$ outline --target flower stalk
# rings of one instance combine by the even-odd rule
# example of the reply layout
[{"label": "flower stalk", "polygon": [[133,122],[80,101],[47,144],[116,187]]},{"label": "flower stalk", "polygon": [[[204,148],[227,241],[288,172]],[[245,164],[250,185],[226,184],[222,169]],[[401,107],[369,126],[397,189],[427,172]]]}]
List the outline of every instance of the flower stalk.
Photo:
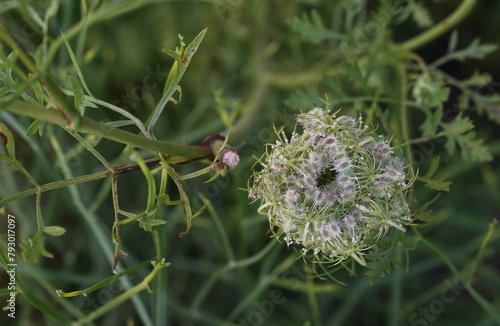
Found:
[{"label": "flower stalk", "polygon": [[[178,161],[180,158],[172,156],[179,156],[183,157],[187,160],[191,160],[211,156],[211,150],[203,146],[183,145],[173,144],[161,141],[152,140],[141,136],[112,127],[106,124],[82,116],[79,125],[74,127],[74,131],[82,133],[88,133],[121,143],[171,156],[172,161]],[[3,110],[60,125],[63,129],[67,127],[67,122],[59,111],[45,108],[40,105],[17,101],[9,105],[0,107],[0,110]]]},{"label": "flower stalk", "polygon": [[477,2],[477,0],[464,0],[456,10],[446,18],[431,28],[420,34],[400,44],[396,45],[396,50],[401,51],[412,51],[426,44],[440,36],[455,26],[467,16],[471,11]]}]

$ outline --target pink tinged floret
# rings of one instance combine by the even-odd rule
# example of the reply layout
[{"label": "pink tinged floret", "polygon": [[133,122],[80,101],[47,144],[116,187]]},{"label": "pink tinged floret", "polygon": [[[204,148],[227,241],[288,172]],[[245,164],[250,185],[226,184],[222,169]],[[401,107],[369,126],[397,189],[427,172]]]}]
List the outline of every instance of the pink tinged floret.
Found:
[{"label": "pink tinged floret", "polygon": [[307,171],[307,173],[312,175],[313,173],[314,175],[314,172],[312,168],[306,165],[303,167],[303,168],[306,173]]},{"label": "pink tinged floret", "polygon": [[318,174],[319,170],[318,166],[315,162],[311,162],[311,167],[314,173],[314,174]]},{"label": "pink tinged floret", "polygon": [[286,166],[283,163],[277,162],[273,162],[271,165],[271,169],[281,170]]},{"label": "pink tinged floret", "polygon": [[330,137],[328,138],[326,138],[324,142],[325,145],[330,145],[334,143],[335,141],[335,139]]},{"label": "pink tinged floret", "polygon": [[349,168],[350,166],[350,161],[346,158],[345,157],[340,159],[335,162],[335,166],[336,170],[341,171]]},{"label": "pink tinged floret", "polygon": [[317,135],[316,135],[314,139],[313,144],[315,146],[319,143],[323,136],[324,135],[319,134]]},{"label": "pink tinged floret", "polygon": [[342,188],[347,188],[354,185],[354,181],[353,178],[346,176],[340,176],[338,177],[337,177],[336,181],[339,187],[340,186]]},{"label": "pink tinged floret", "polygon": [[312,187],[312,188],[316,187],[316,184],[314,180],[310,177],[306,176],[305,178],[304,176],[304,182],[307,187]]},{"label": "pink tinged floret", "polygon": [[384,177],[385,176],[388,180],[395,181],[403,181],[405,177],[404,173],[400,171],[396,168],[394,166],[388,165],[384,171],[385,171]]},{"label": "pink tinged floret", "polygon": [[333,205],[335,203],[336,199],[336,195],[334,191],[332,190],[328,192],[326,197],[326,201],[328,205]]},{"label": "pink tinged floret", "polygon": [[346,192],[353,193],[356,189],[356,187],[354,183],[352,184],[347,185],[344,189]]},{"label": "pink tinged floret", "polygon": [[308,190],[305,195],[306,195],[306,197],[312,200],[314,200],[316,198],[316,194],[317,190],[316,188],[312,188]]},{"label": "pink tinged floret", "polygon": [[325,229],[330,238],[335,238],[341,234],[342,232],[342,230],[339,225],[334,222],[333,222],[326,223],[325,228]]},{"label": "pink tinged floret", "polygon": [[381,142],[376,143],[373,149],[375,156],[377,159],[390,158],[393,153],[392,149],[388,143],[384,141],[379,141]]},{"label": "pink tinged floret", "polygon": [[348,127],[354,126],[355,124],[355,120],[352,118],[350,117],[344,120],[344,125]]},{"label": "pink tinged floret", "polygon": [[320,156],[320,160],[321,168],[326,168],[328,164],[328,159],[327,155],[324,154]]},{"label": "pink tinged floret", "polygon": [[357,225],[356,220],[351,214],[347,214],[344,218],[344,223],[347,227],[351,229],[355,227]]},{"label": "pink tinged floret", "polygon": [[316,202],[319,203],[322,201],[323,197],[323,192],[320,190],[319,189],[316,193]]},{"label": "pink tinged floret", "polygon": [[300,192],[299,192],[295,190],[288,190],[285,195],[285,199],[286,203],[290,206],[296,206],[300,196]]},{"label": "pink tinged floret", "polygon": [[341,201],[345,202],[349,200],[351,197],[352,193],[351,191],[347,191],[345,190],[341,192],[339,197]]}]

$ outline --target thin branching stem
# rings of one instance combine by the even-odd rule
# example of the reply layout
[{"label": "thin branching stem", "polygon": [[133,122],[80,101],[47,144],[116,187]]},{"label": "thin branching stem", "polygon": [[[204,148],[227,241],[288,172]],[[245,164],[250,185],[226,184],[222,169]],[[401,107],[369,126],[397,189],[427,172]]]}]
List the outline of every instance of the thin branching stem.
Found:
[{"label": "thin branching stem", "polygon": [[500,313],[471,285],[470,281],[465,278],[448,256],[427,239],[419,232],[417,228],[413,228],[413,230],[417,235],[422,243],[423,243],[438,255],[448,267],[456,278],[463,284],[473,299],[482,307],[485,312],[489,314],[491,318],[500,324]]},{"label": "thin branching stem", "polygon": [[396,50],[401,51],[411,51],[417,49],[426,44],[437,38],[455,26],[467,16],[472,10],[478,0],[463,0],[459,7],[449,16],[431,28],[420,34],[400,44],[396,45]]}]

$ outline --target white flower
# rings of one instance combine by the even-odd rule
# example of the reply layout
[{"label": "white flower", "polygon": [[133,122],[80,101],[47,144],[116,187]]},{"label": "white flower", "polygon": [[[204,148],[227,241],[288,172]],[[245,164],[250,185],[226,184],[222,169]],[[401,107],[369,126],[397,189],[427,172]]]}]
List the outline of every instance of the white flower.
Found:
[{"label": "white flower", "polygon": [[254,183],[249,192],[250,199],[261,199],[260,213],[267,214],[271,227],[281,229],[287,244],[301,245],[303,254],[312,253],[320,260],[325,259],[335,263],[351,257],[362,264],[364,260],[359,258],[364,252],[375,244],[377,240],[391,228],[403,231],[403,226],[412,223],[410,211],[405,199],[407,189],[411,186],[412,180],[406,175],[402,161],[394,157],[389,142],[377,137],[372,129],[362,124],[362,120],[345,116],[337,117],[317,107],[312,110],[297,116],[297,123],[303,127],[304,133],[294,132],[288,141],[281,129],[277,136],[282,140],[270,146],[270,150],[261,162],[262,170],[254,174]]}]

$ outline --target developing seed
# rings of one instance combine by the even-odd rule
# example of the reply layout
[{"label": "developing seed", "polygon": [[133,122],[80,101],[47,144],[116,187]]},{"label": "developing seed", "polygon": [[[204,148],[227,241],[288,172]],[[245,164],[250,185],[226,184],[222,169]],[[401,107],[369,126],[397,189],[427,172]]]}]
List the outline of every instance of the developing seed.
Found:
[{"label": "developing seed", "polygon": [[349,167],[350,166],[350,162],[349,161],[345,161],[347,162],[343,162],[340,166],[337,167],[338,170],[343,170]]},{"label": "developing seed", "polygon": [[321,201],[323,197],[323,192],[320,190],[318,190],[318,192],[316,196],[316,202],[319,202],[317,203],[321,202]]},{"label": "developing seed", "polygon": [[313,144],[316,146],[319,142],[322,137],[322,135],[317,135],[314,140]]},{"label": "developing seed", "polygon": [[346,226],[352,229],[353,228],[356,226],[356,222],[354,218],[349,214],[344,217],[344,222]]},{"label": "developing seed", "polygon": [[305,171],[309,174],[314,174],[313,170],[310,168],[312,167],[310,167],[306,165],[306,166],[303,167],[304,171]]},{"label": "developing seed", "polygon": [[332,205],[335,201],[335,192],[331,191],[328,195],[327,200],[326,200],[329,205]]},{"label": "developing seed", "polygon": [[305,180],[306,184],[312,187],[315,187],[316,185],[314,181],[309,177],[305,177]]},{"label": "developing seed", "polygon": [[339,226],[332,222],[331,222],[327,224],[327,226],[329,229],[329,233],[335,237],[339,235],[341,232],[341,228]]},{"label": "developing seed", "polygon": [[323,167],[326,167],[328,163],[328,157],[325,155],[321,155],[320,160]]},{"label": "developing seed", "polygon": [[312,199],[314,199],[315,195],[317,189],[313,188],[311,189],[309,189],[306,193],[306,197]]},{"label": "developing seed", "polygon": [[335,140],[334,138],[329,138],[323,142],[327,145],[328,145],[332,144]]},{"label": "developing seed", "polygon": [[319,171],[317,164],[314,162],[313,163],[312,161],[311,166],[314,172],[314,174],[317,174]]}]

